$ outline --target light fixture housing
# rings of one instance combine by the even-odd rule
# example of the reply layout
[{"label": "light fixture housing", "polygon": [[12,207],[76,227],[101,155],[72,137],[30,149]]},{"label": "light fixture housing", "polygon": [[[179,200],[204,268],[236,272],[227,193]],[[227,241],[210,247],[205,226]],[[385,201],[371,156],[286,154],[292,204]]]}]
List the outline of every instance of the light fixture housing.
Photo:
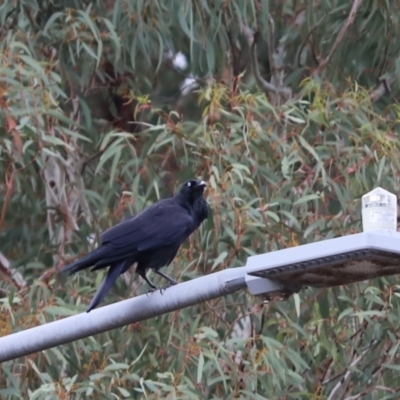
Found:
[{"label": "light fixture housing", "polygon": [[[390,230],[375,230],[322,241],[249,257],[246,266],[246,273],[251,277],[265,278],[264,290],[260,281],[256,286],[254,279],[247,278],[250,293],[266,298],[283,295],[278,290],[296,292],[303,286],[324,288],[347,284],[389,275],[400,273],[400,233]],[[277,287],[271,286],[271,280]]]}]

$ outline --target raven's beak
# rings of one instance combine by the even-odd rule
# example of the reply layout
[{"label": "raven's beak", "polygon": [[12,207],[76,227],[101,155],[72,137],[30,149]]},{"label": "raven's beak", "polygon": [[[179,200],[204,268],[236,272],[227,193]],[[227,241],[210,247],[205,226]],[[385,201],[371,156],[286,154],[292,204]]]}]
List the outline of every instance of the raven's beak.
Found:
[{"label": "raven's beak", "polygon": [[204,187],[208,184],[204,181],[198,181],[200,182],[196,185],[200,187]]}]

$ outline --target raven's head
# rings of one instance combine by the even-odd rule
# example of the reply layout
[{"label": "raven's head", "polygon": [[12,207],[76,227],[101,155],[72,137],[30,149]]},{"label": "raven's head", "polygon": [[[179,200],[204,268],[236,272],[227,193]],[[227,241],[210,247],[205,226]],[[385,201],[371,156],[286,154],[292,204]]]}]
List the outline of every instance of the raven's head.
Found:
[{"label": "raven's head", "polygon": [[197,199],[202,197],[206,186],[206,182],[200,180],[192,179],[190,180],[189,180],[183,184],[180,190],[180,194],[182,194],[185,198],[191,202],[192,202]]},{"label": "raven's head", "polygon": [[206,188],[206,182],[200,180],[192,179],[183,184],[179,192],[179,196],[184,198],[185,208],[188,208],[189,212],[190,212],[194,219],[196,229],[208,216],[209,210],[208,204],[203,197],[205,186]]}]

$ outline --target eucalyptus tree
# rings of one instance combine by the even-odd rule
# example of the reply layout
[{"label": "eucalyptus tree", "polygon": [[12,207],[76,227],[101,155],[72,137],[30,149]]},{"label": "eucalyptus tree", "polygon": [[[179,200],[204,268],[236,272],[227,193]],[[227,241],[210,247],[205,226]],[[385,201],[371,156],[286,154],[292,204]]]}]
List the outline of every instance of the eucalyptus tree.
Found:
[{"label": "eucalyptus tree", "polygon": [[[182,251],[172,267],[181,281],[216,270],[243,265],[250,255],[360,231],[360,196],[378,184],[397,194],[399,190],[399,148],[397,134],[399,126],[399,2],[320,0],[309,1],[241,0],[146,1],[10,0],[0,6],[1,31],[0,100],[1,111],[0,172],[5,179],[0,185],[0,331],[2,335],[82,311],[103,277],[81,274],[68,283],[57,273],[60,266],[95,246],[98,233],[171,192],[188,177],[201,176],[207,180],[212,216]],[[285,302],[274,301],[266,306],[242,292],[219,300],[1,365],[0,371],[1,398],[167,398],[337,398],[396,399],[399,307],[396,278],[384,278],[332,290],[306,289]],[[109,298],[114,301],[146,291],[128,272]]]}]

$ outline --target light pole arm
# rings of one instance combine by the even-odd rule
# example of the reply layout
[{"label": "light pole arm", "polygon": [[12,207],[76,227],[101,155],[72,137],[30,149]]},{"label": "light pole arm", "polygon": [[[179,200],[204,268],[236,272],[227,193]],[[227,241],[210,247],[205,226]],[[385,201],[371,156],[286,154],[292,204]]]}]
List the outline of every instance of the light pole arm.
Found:
[{"label": "light pole arm", "polygon": [[90,336],[177,310],[200,303],[226,295],[247,287],[245,278],[246,274],[246,267],[238,267],[224,270],[172,286],[162,293],[157,291],[148,295],[143,295],[102,307],[94,310],[89,313],[82,313],[12,334],[0,338],[0,363]]}]

